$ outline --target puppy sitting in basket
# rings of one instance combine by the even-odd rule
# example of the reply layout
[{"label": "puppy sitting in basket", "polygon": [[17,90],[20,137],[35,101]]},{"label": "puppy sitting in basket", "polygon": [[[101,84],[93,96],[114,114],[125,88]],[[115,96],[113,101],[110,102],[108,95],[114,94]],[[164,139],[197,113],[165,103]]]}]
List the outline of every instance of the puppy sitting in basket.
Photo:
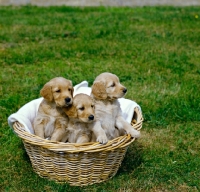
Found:
[{"label": "puppy sitting in basket", "polygon": [[63,109],[64,108],[72,104],[73,90],[73,86],[71,81],[66,79],[62,77],[57,77],[52,79],[47,83],[44,86],[41,90],[40,93],[44,98],[41,103],[39,107],[37,115],[33,123],[34,130],[36,135],[42,138],[48,138],[51,140],[58,141],[62,141],[62,139],[66,133],[66,129],[68,122],[68,118]]},{"label": "puppy sitting in basket", "polygon": [[96,78],[92,86],[92,88],[91,97],[95,99],[95,111],[97,122],[98,120],[101,124],[101,125],[105,132],[108,139],[111,140],[121,135],[128,134],[129,134],[133,137],[137,138],[140,137],[140,132],[136,130],[127,122],[125,120],[122,115],[122,113],[118,99],[122,97],[126,94],[127,90],[120,82],[118,77],[115,75],[111,73],[105,72],[96,77]]},{"label": "puppy sitting in basket", "polygon": [[65,112],[69,118],[69,121],[67,129],[67,134],[65,138],[63,138],[63,142],[65,139],[67,142],[74,143],[86,143],[92,141],[96,141],[101,143],[104,144],[108,141],[105,133],[100,124],[100,122],[96,121],[95,110],[95,104],[93,99],[89,96],[81,93],[82,94],[77,94],[73,99],[73,104],[70,106],[64,109]]}]

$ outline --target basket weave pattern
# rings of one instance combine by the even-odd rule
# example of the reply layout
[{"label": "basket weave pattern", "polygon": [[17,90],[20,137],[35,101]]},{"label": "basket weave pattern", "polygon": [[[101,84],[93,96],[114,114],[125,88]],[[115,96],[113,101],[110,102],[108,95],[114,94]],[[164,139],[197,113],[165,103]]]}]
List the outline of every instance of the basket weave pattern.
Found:
[{"label": "basket weave pattern", "polygon": [[[90,185],[95,183],[99,183],[107,180],[111,178],[115,175],[119,168],[129,146],[135,139],[129,135],[125,135],[114,139],[110,141],[105,145],[102,145],[96,142],[94,143],[86,143],[82,144],[66,143],[56,142],[43,139],[35,135],[29,133],[25,131],[23,126],[16,121],[13,127],[15,132],[22,140],[27,153],[31,161],[33,169],[37,173],[42,177],[50,179],[59,182],[66,182],[74,186],[79,186]],[[142,124],[143,118],[140,110],[136,107],[132,123],[135,121],[137,122],[132,124],[133,128],[139,130],[142,128]]]}]

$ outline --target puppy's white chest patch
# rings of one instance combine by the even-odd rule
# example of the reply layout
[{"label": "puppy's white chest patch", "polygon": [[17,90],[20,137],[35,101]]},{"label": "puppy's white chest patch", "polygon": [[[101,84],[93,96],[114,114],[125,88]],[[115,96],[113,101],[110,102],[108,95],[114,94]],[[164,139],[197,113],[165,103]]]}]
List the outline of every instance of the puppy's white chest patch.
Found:
[{"label": "puppy's white chest patch", "polygon": [[110,139],[114,138],[115,132],[115,130],[116,118],[118,114],[118,108],[119,106],[117,102],[109,103],[110,102],[106,103],[102,102],[103,103],[97,103],[95,106],[95,111],[97,119],[101,122],[101,125],[104,130],[105,131],[108,138],[109,139]]}]

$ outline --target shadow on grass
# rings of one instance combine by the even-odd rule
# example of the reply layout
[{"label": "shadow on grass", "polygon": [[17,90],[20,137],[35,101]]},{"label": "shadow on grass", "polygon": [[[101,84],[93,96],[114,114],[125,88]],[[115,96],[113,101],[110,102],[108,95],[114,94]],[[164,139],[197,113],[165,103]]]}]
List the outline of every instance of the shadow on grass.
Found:
[{"label": "shadow on grass", "polygon": [[23,160],[27,162],[27,163],[31,165],[31,162],[29,157],[25,149],[23,142],[22,141],[19,145],[20,148],[23,149],[23,153],[22,156]]},{"label": "shadow on grass", "polygon": [[129,147],[125,156],[124,160],[123,160],[121,165],[116,175],[116,178],[119,175],[126,173],[127,174],[132,173],[136,168],[140,166],[143,161],[143,147],[140,142],[134,141]]}]

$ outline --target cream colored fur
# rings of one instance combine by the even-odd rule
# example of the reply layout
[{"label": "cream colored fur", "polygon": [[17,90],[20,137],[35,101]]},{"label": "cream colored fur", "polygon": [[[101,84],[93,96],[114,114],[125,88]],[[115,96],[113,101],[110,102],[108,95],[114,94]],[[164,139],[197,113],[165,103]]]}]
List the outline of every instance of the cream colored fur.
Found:
[{"label": "cream colored fur", "polygon": [[67,135],[65,138],[65,140],[71,143],[86,143],[92,141],[96,141],[104,144],[107,143],[107,139],[106,135],[99,122],[96,122],[95,109],[94,100],[89,96],[85,94],[77,94],[73,99],[73,103],[71,106],[64,109],[65,112],[69,118],[69,121],[67,131]]},{"label": "cream colored fur", "polygon": [[73,88],[72,83],[71,81],[61,77],[57,77],[52,79],[47,83],[44,86],[41,90],[40,93],[44,98],[41,103],[39,107],[38,112],[33,124],[34,130],[36,135],[41,137],[42,138],[48,138],[51,140],[58,141],[62,141],[63,136],[66,134],[66,128],[68,124],[68,118],[66,114],[64,113],[63,108],[64,108],[72,104]]},{"label": "cream colored fur", "polygon": [[99,121],[106,134],[107,138],[110,140],[115,138],[121,135],[128,134],[129,134],[133,137],[137,138],[140,137],[140,132],[134,129],[129,123],[124,120],[120,106],[120,105],[117,99],[122,97],[126,94],[127,90],[120,82],[118,77],[116,75],[109,73],[105,72],[96,77],[96,78],[92,86],[92,88],[91,97],[95,99],[95,112],[97,121]]}]

